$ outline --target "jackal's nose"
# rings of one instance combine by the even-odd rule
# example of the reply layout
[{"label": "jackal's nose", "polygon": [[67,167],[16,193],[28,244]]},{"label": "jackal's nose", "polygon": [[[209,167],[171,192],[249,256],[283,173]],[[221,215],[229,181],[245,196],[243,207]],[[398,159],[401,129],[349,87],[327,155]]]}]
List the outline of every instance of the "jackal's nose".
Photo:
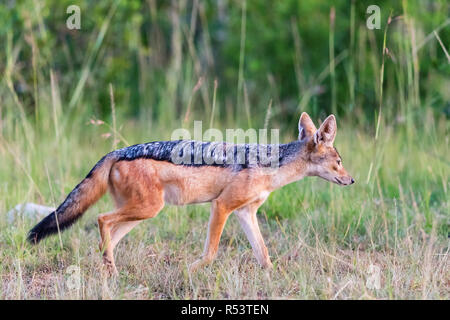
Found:
[{"label": "jackal's nose", "polygon": [[353,184],[355,181],[352,177],[351,179],[351,183],[349,184]]}]

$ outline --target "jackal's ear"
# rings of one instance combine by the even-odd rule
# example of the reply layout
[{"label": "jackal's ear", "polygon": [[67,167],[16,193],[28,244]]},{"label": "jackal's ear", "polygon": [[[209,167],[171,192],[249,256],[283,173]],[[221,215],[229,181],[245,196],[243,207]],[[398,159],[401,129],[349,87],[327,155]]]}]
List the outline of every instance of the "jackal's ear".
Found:
[{"label": "jackal's ear", "polygon": [[299,131],[299,135],[298,139],[301,140],[308,139],[312,137],[317,130],[314,124],[309,115],[305,112],[303,112],[299,120],[298,127]]},{"label": "jackal's ear", "polygon": [[325,120],[317,131],[314,135],[314,142],[317,144],[321,142],[325,144],[332,145],[335,139],[337,128],[336,120],[334,115],[329,115]]}]

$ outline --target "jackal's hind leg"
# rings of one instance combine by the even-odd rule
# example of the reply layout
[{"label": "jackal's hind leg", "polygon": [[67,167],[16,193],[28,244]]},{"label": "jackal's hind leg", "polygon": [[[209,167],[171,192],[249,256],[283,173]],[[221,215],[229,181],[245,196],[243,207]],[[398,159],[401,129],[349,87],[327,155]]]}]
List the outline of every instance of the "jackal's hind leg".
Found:
[{"label": "jackal's hind leg", "polygon": [[[103,253],[103,262],[109,274],[119,274],[116,267],[113,253],[114,249],[120,240],[129,232],[143,220],[136,220],[138,221],[123,222],[119,223],[112,228],[110,232],[110,239],[109,246],[105,246],[105,250]],[[102,242],[100,245],[100,250],[102,250]]]},{"label": "jackal's hind leg", "polygon": [[110,275],[118,273],[115,265],[113,253],[113,248],[111,245],[111,226],[107,221],[107,217],[111,215],[116,214],[116,212],[112,212],[103,214],[98,217],[98,224],[101,237],[101,242],[100,240],[99,248],[102,253],[103,257],[103,265],[106,269],[107,273]]},{"label": "jackal's hind leg", "polygon": [[113,229],[111,232],[111,246],[113,250],[121,239],[143,220],[138,220],[136,221],[122,222],[117,224]]},{"label": "jackal's hind leg", "polygon": [[118,242],[134,227],[143,220],[154,217],[160,212],[164,205],[164,191],[156,171],[151,165],[143,160],[136,160],[132,161],[119,161],[111,168],[109,185],[111,193],[115,201],[119,207],[115,212],[100,215],[98,219],[102,241],[101,246],[104,262],[109,271],[113,273],[117,273],[114,261],[113,251]]},{"label": "jackal's hind leg", "polygon": [[126,206],[111,213],[104,214],[99,216],[98,221],[101,236],[102,240],[100,246],[100,250],[103,251],[103,262],[109,274],[117,274],[114,258],[113,251],[118,242],[130,231],[143,220],[156,216],[163,207],[163,202],[161,198],[161,202],[156,205],[137,208],[127,208]]}]

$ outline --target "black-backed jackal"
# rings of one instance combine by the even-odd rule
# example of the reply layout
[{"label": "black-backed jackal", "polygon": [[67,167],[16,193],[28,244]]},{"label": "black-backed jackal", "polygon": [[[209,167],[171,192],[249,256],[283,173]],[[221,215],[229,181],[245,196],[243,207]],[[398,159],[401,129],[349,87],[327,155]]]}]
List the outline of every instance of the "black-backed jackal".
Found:
[{"label": "black-backed jackal", "polygon": [[[290,143],[277,145],[256,145],[257,151],[264,146],[270,152],[276,153],[277,166],[269,168],[267,164],[263,165],[258,155],[253,162],[248,159],[254,145],[235,145],[218,142],[175,141],[153,142],[133,146],[113,151],[102,158],[81,183],[76,186],[58,208],[39,223],[29,233],[28,240],[35,244],[47,236],[69,227],[93,204],[109,190],[115,202],[116,210],[101,214],[98,219],[104,263],[110,273],[116,273],[113,252],[115,246],[129,231],[143,220],[154,217],[159,213],[166,203],[176,205],[211,202],[211,212],[208,226],[207,237],[202,257],[191,265],[190,271],[209,263],[215,258],[223,228],[231,212],[235,213],[252,247],[255,256],[262,267],[268,268],[272,266],[268,253],[259,229],[256,212],[272,191],[306,176],[318,176],[339,185],[349,185],[355,182],[343,167],[341,157],[333,145],[337,127],[334,115],[330,115],[317,130],[310,117],[304,112],[299,119],[299,139]],[[230,154],[234,160],[238,150],[243,150],[244,161],[236,162],[222,161]],[[174,156],[180,156],[191,161],[178,162],[174,160]],[[199,161],[192,161],[200,151],[202,156]]]}]

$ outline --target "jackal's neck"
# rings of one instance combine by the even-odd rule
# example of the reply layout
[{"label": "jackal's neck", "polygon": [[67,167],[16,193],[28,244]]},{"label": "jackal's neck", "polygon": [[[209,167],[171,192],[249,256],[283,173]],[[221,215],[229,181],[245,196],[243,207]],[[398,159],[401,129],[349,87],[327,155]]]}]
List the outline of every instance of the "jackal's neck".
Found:
[{"label": "jackal's neck", "polygon": [[280,151],[283,155],[284,160],[282,162],[279,168],[272,174],[271,183],[273,190],[301,179],[308,175],[308,163],[305,157],[305,153],[306,144],[299,141],[295,141],[288,144],[284,145]]}]

